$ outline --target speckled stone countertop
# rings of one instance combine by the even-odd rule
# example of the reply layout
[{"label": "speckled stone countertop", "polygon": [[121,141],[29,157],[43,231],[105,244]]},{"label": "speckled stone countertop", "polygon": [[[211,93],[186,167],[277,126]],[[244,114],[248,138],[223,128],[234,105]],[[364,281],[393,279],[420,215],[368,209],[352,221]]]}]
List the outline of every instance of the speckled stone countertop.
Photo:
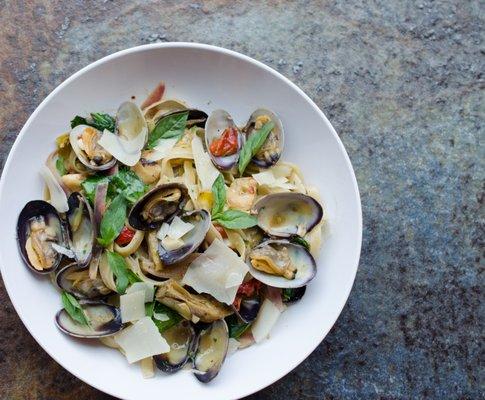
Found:
[{"label": "speckled stone countertop", "polygon": [[[480,1],[395,0],[279,1],[262,2],[236,1],[42,1],[0,0],[0,166],[4,163],[14,139],[31,112],[53,88],[84,65],[115,51],[141,44],[162,41],[199,41],[234,49],[269,64],[299,85],[323,110],[336,128],[352,160],[361,192],[364,223],[363,247],[359,271],[350,298],[334,328],[314,353],[293,372],[250,399],[399,399],[422,398],[451,399],[484,398],[483,347],[483,281],[484,197],[483,96],[484,48]],[[33,340],[17,316],[0,281],[0,399],[106,399],[111,398],[81,382],[60,367]]]}]

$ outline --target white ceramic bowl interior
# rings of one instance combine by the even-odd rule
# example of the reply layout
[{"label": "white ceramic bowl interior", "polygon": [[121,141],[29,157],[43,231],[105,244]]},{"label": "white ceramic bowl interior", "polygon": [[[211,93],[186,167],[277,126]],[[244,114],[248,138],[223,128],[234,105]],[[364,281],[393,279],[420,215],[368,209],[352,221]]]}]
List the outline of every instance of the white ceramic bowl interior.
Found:
[{"label": "white ceramic bowl interior", "polygon": [[[2,276],[11,299],[24,324],[40,345],[62,366],[87,383],[111,395],[130,400],[164,398],[210,400],[239,398],[260,390],[288,373],[308,356],[322,340],[335,322],[349,295],[356,273],[360,251],[362,226],[359,194],[351,164],[342,144],[331,125],[314,103],[298,88],[283,76],[261,63],[240,54],[212,46],[183,43],[169,43],[137,47],[113,54],[84,68],[61,84],[42,102],[29,119],[17,138],[4,168],[0,189],[0,259]],[[208,385],[201,384],[186,371],[171,375],[158,374],[152,379],[143,379],[138,365],[129,365],[120,353],[97,344],[73,339],[61,333],[54,325],[54,314],[61,306],[59,294],[47,279],[36,276],[23,265],[17,250],[15,231],[17,216],[27,200],[42,198],[43,183],[38,171],[47,156],[54,148],[55,137],[69,129],[69,121],[74,115],[97,111],[114,112],[120,103],[135,95],[138,105],[160,79],[167,84],[166,96],[185,100],[191,106],[210,112],[220,107],[230,112],[238,123],[243,123],[255,108],[263,106],[273,110],[281,117],[286,133],[286,144],[283,159],[299,164],[308,182],[319,188],[327,211],[328,231],[318,262],[318,272],[302,300],[284,313],[267,341],[239,352],[227,359],[218,377]]]}]

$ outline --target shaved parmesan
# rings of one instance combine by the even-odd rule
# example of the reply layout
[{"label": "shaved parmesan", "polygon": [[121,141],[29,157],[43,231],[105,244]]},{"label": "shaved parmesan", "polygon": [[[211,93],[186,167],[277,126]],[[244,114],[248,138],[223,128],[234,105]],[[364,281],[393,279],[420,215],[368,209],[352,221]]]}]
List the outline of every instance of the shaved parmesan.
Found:
[{"label": "shaved parmesan", "polygon": [[239,343],[236,339],[232,338],[230,338],[228,344],[227,357],[229,357],[233,355],[239,348]]},{"label": "shaved parmesan", "polygon": [[194,136],[192,140],[192,150],[197,173],[198,176],[201,183],[201,187],[202,191],[211,191],[213,183],[216,180],[220,173],[217,169],[213,164],[208,153],[204,151],[203,145],[201,140],[198,136]]},{"label": "shaved parmesan", "polygon": [[58,253],[64,255],[69,258],[74,258],[74,252],[71,250],[65,247],[61,246],[56,243],[52,242],[51,245],[54,250]]},{"label": "shaved parmesan", "polygon": [[64,191],[52,173],[47,166],[42,166],[40,172],[49,190],[50,196],[50,202],[54,207],[57,211],[62,213],[67,212],[69,208],[68,206],[67,197]]},{"label": "shaved parmesan", "polygon": [[153,318],[157,319],[158,320],[163,322],[166,321],[170,320],[170,317],[165,313],[153,313]]},{"label": "shaved parmesan", "polygon": [[200,293],[207,293],[211,295],[219,301],[229,304],[233,303],[238,289],[248,271],[248,267],[240,257],[220,240],[216,238],[206,251],[192,262],[183,278],[182,282],[190,286]]},{"label": "shaved parmesan", "polygon": [[145,302],[149,302],[153,301],[154,295],[154,285],[150,283],[146,282],[135,282],[126,290],[126,294],[130,294],[138,291],[142,291],[145,295]]},{"label": "shaved parmesan", "polygon": [[174,239],[178,239],[182,238],[185,234],[191,231],[194,227],[194,225],[190,223],[186,222],[183,221],[180,217],[176,216],[175,216],[172,221],[170,225],[170,228],[167,234],[170,238]]},{"label": "shaved parmesan", "polygon": [[183,246],[184,244],[183,240],[179,239],[172,239],[171,237],[167,236],[166,237],[162,239],[161,243],[165,250],[170,251],[177,249]]},{"label": "shaved parmesan", "polygon": [[254,179],[258,182],[259,185],[265,185],[271,188],[278,188],[290,190],[296,188],[290,183],[289,183],[287,178],[283,176],[276,177],[272,171],[269,170],[258,173],[252,175]]},{"label": "shaved parmesan", "polygon": [[115,134],[105,129],[101,137],[98,142],[101,146],[118,160],[128,166],[134,166],[139,160],[141,156],[141,151],[145,143],[146,133],[144,131],[136,136],[136,137],[130,140],[122,138]]},{"label": "shaved parmesan", "polygon": [[123,323],[135,321],[139,320],[145,316],[145,291],[140,290],[120,296],[120,308],[122,321]]},{"label": "shaved parmesan", "polygon": [[251,331],[255,341],[258,343],[264,340],[269,337],[270,332],[280,316],[281,312],[275,304],[268,299],[265,299],[262,304],[257,317],[251,328]]},{"label": "shaved parmesan", "polygon": [[155,146],[147,157],[144,157],[148,160],[153,161],[157,161],[162,159],[168,156],[173,148],[176,144],[180,138],[170,138],[168,139],[163,139],[159,140],[158,144]]},{"label": "shaved parmesan", "polygon": [[156,235],[159,240],[161,240],[166,237],[170,228],[170,226],[168,223],[164,222],[161,226],[159,230]]},{"label": "shaved parmesan", "polygon": [[169,352],[171,347],[161,335],[155,324],[150,317],[144,317],[138,321],[132,326],[125,329],[114,336],[114,339],[124,352],[129,363],[135,362],[151,356]]},{"label": "shaved parmesan", "polygon": [[140,361],[140,365],[142,373],[143,378],[147,379],[155,376],[154,363],[152,356],[147,358],[145,358]]}]

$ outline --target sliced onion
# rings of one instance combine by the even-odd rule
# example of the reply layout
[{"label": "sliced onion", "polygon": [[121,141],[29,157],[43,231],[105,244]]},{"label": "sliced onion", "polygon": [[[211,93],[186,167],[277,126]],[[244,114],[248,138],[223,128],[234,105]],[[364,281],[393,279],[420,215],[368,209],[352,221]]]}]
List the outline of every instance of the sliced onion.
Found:
[{"label": "sliced onion", "polygon": [[51,171],[47,166],[42,166],[40,172],[45,181],[46,185],[48,186],[50,195],[50,200],[51,204],[55,207],[58,212],[62,213],[67,212],[69,208],[65,191],[62,188]]}]

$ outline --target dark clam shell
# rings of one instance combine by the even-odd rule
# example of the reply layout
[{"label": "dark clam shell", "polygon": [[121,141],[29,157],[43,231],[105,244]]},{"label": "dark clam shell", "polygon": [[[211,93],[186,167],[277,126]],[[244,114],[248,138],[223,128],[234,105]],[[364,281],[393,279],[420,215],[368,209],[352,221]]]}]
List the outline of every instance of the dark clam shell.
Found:
[{"label": "dark clam shell", "polygon": [[[189,198],[186,186],[178,183],[171,183],[157,186],[148,192],[134,204],[128,216],[129,223],[132,227],[138,230],[151,230],[159,228],[163,222],[170,220],[173,216],[182,210]],[[163,191],[168,191],[173,189],[179,189],[181,193],[179,200],[175,202],[169,202],[162,199],[156,203],[156,208],[157,218],[154,220],[148,220],[142,215],[145,206],[157,196],[160,196]]]},{"label": "dark clam shell", "polygon": [[227,353],[229,341],[229,332],[225,320],[221,319],[214,322],[207,328],[200,332],[198,347],[193,360],[194,376],[200,381],[206,383],[215,378],[219,372]]},{"label": "dark clam shell", "polygon": [[120,331],[123,327],[121,320],[121,314],[118,308],[106,303],[99,301],[90,301],[82,300],[79,302],[90,322],[89,326],[79,324],[71,318],[64,308],[59,310],[55,318],[56,325],[61,331],[71,336],[81,338],[98,338],[112,335]]},{"label": "dark clam shell", "polygon": [[178,249],[170,250],[166,250],[160,241],[158,253],[161,260],[165,265],[171,265],[179,262],[183,260],[197,249],[203,241],[210,226],[210,214],[205,210],[201,209],[185,213],[185,214],[179,217],[185,222],[193,223],[194,228],[184,236],[184,245]]},{"label": "dark clam shell", "polygon": [[59,287],[60,288],[72,294],[79,299],[89,299],[91,300],[104,298],[110,294],[111,290],[105,286],[102,280],[98,278],[94,280],[90,279],[88,275],[86,279],[79,283],[74,288],[72,280],[67,279],[70,273],[81,272],[87,274],[90,272],[85,268],[80,266],[76,263],[72,263],[65,266],[56,273],[56,282]]},{"label": "dark clam shell", "polygon": [[257,295],[253,297],[243,297],[240,304],[239,310],[235,310],[235,312],[242,321],[246,323],[249,323],[255,320],[257,316],[261,306],[262,302],[260,297],[261,296]]},{"label": "dark clam shell", "polygon": [[[66,214],[66,221],[69,245],[70,249],[73,251],[76,262],[81,267],[86,267],[89,263],[92,257],[96,236],[95,226],[92,208],[84,196],[79,193],[75,192],[69,196],[68,201],[69,209]],[[74,231],[73,229],[74,219],[81,218],[80,224],[78,221],[78,228]],[[78,212],[82,212],[80,216],[76,215]]]},{"label": "dark clam shell", "polygon": [[54,271],[59,265],[63,256],[57,252],[54,263],[49,269],[39,270],[34,268],[29,259],[26,249],[26,243],[29,237],[31,221],[37,218],[43,218],[46,224],[53,225],[56,233],[56,243],[60,245],[64,245],[64,238],[62,224],[61,220],[57,211],[50,203],[42,200],[34,200],[27,203],[19,215],[17,223],[17,241],[22,259],[27,266],[35,273],[44,274]]},{"label": "dark clam shell", "polygon": [[153,357],[157,368],[167,373],[172,373],[181,369],[188,361],[192,356],[197,347],[198,337],[190,321],[184,320],[183,321],[163,332],[162,335],[171,347],[171,350],[167,353],[157,355]]},{"label": "dark clam shell", "polygon": [[254,205],[252,212],[258,216],[258,226],[270,236],[287,238],[296,235],[303,236],[317,225],[323,219],[323,209],[319,202],[312,197],[301,193],[287,192],[289,193],[276,193],[265,196]]},{"label": "dark clam shell", "polygon": [[283,289],[282,293],[282,297],[283,303],[288,304],[290,304],[299,301],[304,295],[306,291],[306,286],[301,286],[303,287],[288,289]]}]

